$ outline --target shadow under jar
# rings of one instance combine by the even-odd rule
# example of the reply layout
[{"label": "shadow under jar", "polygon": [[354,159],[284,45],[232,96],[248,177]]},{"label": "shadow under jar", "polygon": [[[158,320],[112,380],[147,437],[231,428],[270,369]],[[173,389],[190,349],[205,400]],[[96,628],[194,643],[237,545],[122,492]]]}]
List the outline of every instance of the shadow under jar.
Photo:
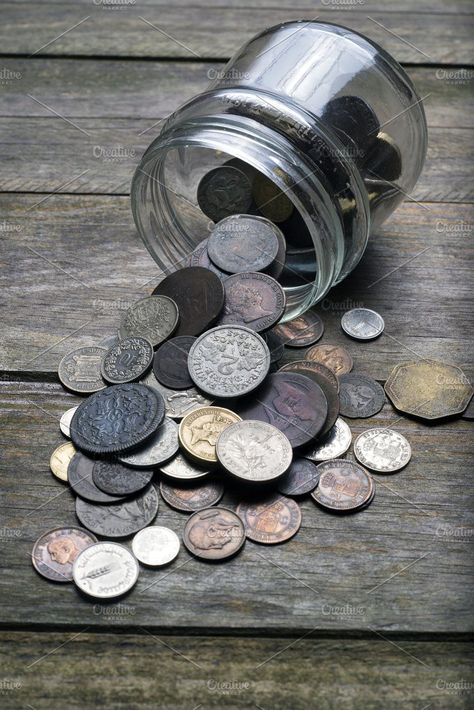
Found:
[{"label": "shadow under jar", "polygon": [[[270,180],[290,199],[295,211],[289,221],[290,233],[280,225],[287,238],[286,270],[287,282],[282,277],[288,303],[283,321],[302,314],[352,271],[363,254],[370,232],[384,221],[415,184],[423,167],[427,144],[427,129],[423,106],[407,74],[391,56],[372,41],[344,27],[311,21],[293,21],[270,28],[254,37],[234,55],[205,92],[190,100],[167,119],[159,136],[148,147],[134,175],[132,186],[132,208],[136,226],[150,253],[163,271],[169,272],[182,267],[186,256],[207,236],[213,224],[200,209],[197,195],[200,182],[209,171],[236,160]],[[301,239],[293,244],[291,233]]]}]

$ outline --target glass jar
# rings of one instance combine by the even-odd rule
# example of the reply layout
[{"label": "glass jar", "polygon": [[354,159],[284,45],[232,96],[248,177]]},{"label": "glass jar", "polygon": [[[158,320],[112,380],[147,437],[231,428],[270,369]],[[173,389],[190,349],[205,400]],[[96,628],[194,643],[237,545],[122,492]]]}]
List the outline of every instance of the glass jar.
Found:
[{"label": "glass jar", "polygon": [[312,21],[296,21],[280,24],[255,36],[235,54],[206,91],[187,102],[167,119],[159,135],[148,147],[134,175],[132,186],[132,208],[136,226],[152,256],[166,274],[187,264],[186,257],[207,236],[213,225],[198,206],[197,187],[208,171],[235,160],[270,179],[294,204],[301,243],[287,245],[286,270],[296,278],[286,286],[287,306],[284,321],[301,314],[326,295],[329,289],[348,275],[362,257],[371,230],[378,226],[413,188],[424,164],[427,142],[427,129],[423,106],[408,76],[395,60],[372,41],[344,27]]}]

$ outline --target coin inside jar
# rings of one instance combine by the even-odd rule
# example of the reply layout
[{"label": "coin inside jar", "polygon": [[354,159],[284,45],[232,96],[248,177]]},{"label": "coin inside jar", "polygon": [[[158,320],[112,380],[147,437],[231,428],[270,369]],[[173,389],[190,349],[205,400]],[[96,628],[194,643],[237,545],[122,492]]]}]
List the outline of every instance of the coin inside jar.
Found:
[{"label": "coin inside jar", "polygon": [[76,453],[76,449],[72,442],[68,442],[63,444],[62,444],[55,449],[51,455],[50,460],[50,467],[51,471],[56,477],[62,481],[68,481],[68,467],[70,462]]},{"label": "coin inside jar", "polygon": [[193,484],[191,485],[172,486],[162,481],[160,484],[160,492],[164,500],[172,507],[183,512],[191,512],[214,505],[222,498],[224,491],[224,486],[216,480],[208,481],[204,483]]},{"label": "coin inside jar", "polygon": [[201,180],[197,189],[197,200],[200,208],[205,215],[215,222],[234,214],[247,212],[252,202],[252,187],[248,176],[244,171],[233,165],[222,165],[206,173]]},{"label": "coin inside jar", "polygon": [[293,499],[277,494],[272,494],[256,502],[242,502],[237,507],[237,512],[244,522],[246,536],[253,541],[265,544],[278,544],[286,541],[297,533],[301,525],[301,511],[299,506]]},{"label": "coin inside jar", "polygon": [[183,540],[188,551],[197,557],[210,561],[218,562],[233,556],[239,552],[245,543],[245,530],[242,520],[235,512],[223,507],[211,507],[197,511],[188,518],[184,531]]},{"label": "coin inside jar", "polygon": [[32,563],[37,572],[49,580],[57,582],[70,582],[73,578],[72,572],[73,564],[80,552],[89,546],[97,542],[97,538],[87,531],[81,528],[72,526],[73,527],[59,527],[42,534],[35,543],[32,552]]},{"label": "coin inside jar", "polygon": [[182,420],[179,427],[179,441],[184,450],[191,458],[204,465],[217,464],[216,444],[221,433],[230,425],[241,420],[239,416],[230,410],[220,407],[202,407],[187,415]]},{"label": "coin inside jar", "polygon": [[374,471],[381,473],[390,473],[398,471],[407,465],[411,457],[411,448],[409,443],[403,435],[386,427],[384,428],[375,428],[364,432],[357,437],[354,444],[354,453],[357,459],[362,465],[367,467]]},{"label": "coin inside jar", "polygon": [[193,382],[189,374],[188,367],[188,357],[189,351],[196,339],[194,336],[179,336],[171,339],[161,345],[157,350],[153,362],[153,371],[155,376],[160,383],[168,388],[180,390],[193,387]]},{"label": "coin inside jar", "polygon": [[78,556],[73,567],[73,581],[81,592],[98,599],[108,599],[120,596],[130,590],[135,584],[138,578],[139,570],[138,563],[129,550],[122,545],[111,542],[98,542],[82,551]]},{"label": "coin inside jar", "polygon": [[374,490],[374,483],[372,478],[362,466],[347,460],[339,459],[322,462],[317,467],[320,473],[320,479],[317,487],[311,494],[314,500],[323,507],[336,512],[354,512],[367,504],[373,496]]},{"label": "coin inside jar", "polygon": [[278,223],[283,222],[289,218],[294,210],[294,205],[284,192],[271,180],[261,173],[257,173],[254,180],[252,193],[257,207],[264,216],[274,222]]},{"label": "coin inside jar", "polygon": [[213,263],[219,268],[231,274],[261,271],[270,267],[277,256],[279,249],[279,241],[277,235],[278,227],[265,218],[244,214],[239,214],[227,217],[218,222],[212,230],[208,242],[208,254]]},{"label": "coin inside jar", "polygon": [[144,565],[152,567],[157,567],[166,565],[173,561],[178,555],[180,547],[180,541],[175,532],[168,528],[160,526],[149,526],[138,532],[134,537],[132,541],[132,551],[137,560]]},{"label": "coin inside jar", "polygon": [[276,280],[266,274],[258,272],[245,272],[229,276],[224,282],[225,296],[224,309],[218,321],[218,325],[236,324],[245,326],[257,332],[266,330],[278,322],[284,313],[286,302],[285,292]]}]

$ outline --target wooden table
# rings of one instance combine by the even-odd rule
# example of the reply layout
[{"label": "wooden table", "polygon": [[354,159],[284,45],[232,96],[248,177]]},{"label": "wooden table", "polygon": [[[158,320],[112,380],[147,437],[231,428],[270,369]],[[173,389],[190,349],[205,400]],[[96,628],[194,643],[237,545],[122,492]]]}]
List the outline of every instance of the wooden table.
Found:
[{"label": "wooden table", "polygon": [[[381,423],[394,425],[412,442],[413,460],[398,476],[378,477],[376,501],[363,513],[339,519],[304,501],[302,530],[290,543],[272,548],[248,543],[240,556],[226,564],[210,567],[191,558],[184,549],[168,570],[143,572],[134,591],[119,603],[96,605],[81,599],[72,585],[56,586],[35,575],[29,558],[33,541],[49,527],[76,523],[73,496],[49,473],[49,454],[62,441],[57,419],[79,399],[63,391],[55,373],[62,354],[113,333],[126,305],[150,291],[160,274],[136,233],[130,214],[129,187],[134,164],[159,130],[160,121],[186,99],[203,89],[228,56],[257,30],[297,16],[343,23],[378,41],[405,65],[425,103],[430,137],[427,165],[415,190],[371,241],[359,268],[318,307],[327,327],[323,342],[343,343],[353,355],[356,370],[384,381],[395,364],[424,357],[457,364],[470,376],[468,339],[472,331],[472,210],[472,72],[466,69],[472,25],[468,0],[365,1],[344,9],[343,3],[299,1],[296,6],[271,0],[245,4],[236,0],[143,0],[112,8],[97,0],[14,1],[2,3],[0,82],[2,245],[1,432],[2,671],[0,681],[1,707],[12,708],[208,708],[466,708],[473,705],[471,650],[468,641],[472,626],[470,551],[474,534],[469,509],[469,482],[472,478],[472,423],[459,419],[435,427],[399,416],[388,403],[374,419],[351,422],[354,434]],[[349,341],[340,330],[341,312],[356,304],[376,308],[386,319],[386,331],[379,340],[366,344]],[[186,517],[161,503],[158,521],[180,532]]]}]

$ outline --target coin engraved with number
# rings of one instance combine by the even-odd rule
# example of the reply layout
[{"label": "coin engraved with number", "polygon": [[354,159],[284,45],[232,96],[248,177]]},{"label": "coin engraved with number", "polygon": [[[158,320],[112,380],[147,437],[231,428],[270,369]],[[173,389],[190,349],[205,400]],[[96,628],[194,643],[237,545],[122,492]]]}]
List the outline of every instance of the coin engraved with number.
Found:
[{"label": "coin engraved with number", "polygon": [[186,414],[203,406],[209,406],[213,404],[213,399],[207,397],[193,386],[188,389],[178,391],[166,387],[159,382],[151,370],[141,383],[149,386],[156,390],[163,398],[165,406],[166,415],[174,419],[182,419]]},{"label": "coin engraved with number", "polygon": [[102,360],[101,371],[102,377],[108,382],[112,384],[118,384],[135,381],[143,377],[151,365],[154,354],[153,345],[145,338],[137,336],[133,336],[120,341],[111,347]]},{"label": "coin engraved with number", "polygon": [[312,447],[302,452],[302,456],[313,461],[323,461],[340,457],[347,452],[350,446],[352,438],[351,430],[344,420],[339,417],[330,431]]},{"label": "coin engraved with number", "polygon": [[87,547],[97,542],[96,537],[87,531],[74,526],[55,528],[44,533],[40,536],[34,545],[32,553],[32,561],[34,568],[44,577],[55,582],[72,582],[72,571],[73,565],[80,552]]},{"label": "coin engraved with number", "polygon": [[184,543],[190,553],[198,557],[211,561],[219,561],[233,556],[241,549],[245,542],[245,532],[242,520],[236,513],[228,509],[220,507],[210,507],[198,511],[189,517],[185,527],[183,537]]},{"label": "coin engraved with number", "polygon": [[342,459],[335,459],[330,461],[326,461],[318,465],[320,476],[318,486],[311,494],[314,500],[322,506],[334,511],[349,512],[357,510],[370,501],[374,490],[373,478],[358,464]]},{"label": "coin engraved with number", "polygon": [[346,416],[352,418],[362,418],[371,417],[382,409],[385,401],[384,391],[381,385],[371,378],[367,376],[354,373],[348,373],[340,377],[340,412],[342,416]]},{"label": "coin engraved with number", "polygon": [[124,314],[119,331],[120,339],[124,339],[133,336],[140,336],[146,338],[154,348],[171,335],[176,328],[179,316],[178,307],[172,299],[164,295],[153,295],[144,298],[133,304]]},{"label": "coin engraved with number", "polygon": [[214,226],[208,241],[208,254],[213,263],[219,268],[231,274],[260,271],[270,267],[277,256],[279,249],[279,241],[277,235],[278,227],[265,218],[242,214],[238,214],[223,219]]},{"label": "coin engraved with number", "polygon": [[90,394],[106,388],[106,384],[102,378],[101,373],[101,365],[102,359],[107,352],[105,348],[94,346],[88,347],[81,347],[65,355],[60,362],[58,368],[58,375],[62,384],[68,389],[79,394]]},{"label": "coin engraved with number", "polygon": [[223,312],[217,324],[222,325],[234,324],[243,325],[257,332],[268,329],[280,320],[284,312],[286,301],[285,293],[279,283],[266,274],[255,272],[245,272],[230,276],[224,281],[225,301]]},{"label": "coin engraved with number", "polygon": [[180,546],[180,541],[175,532],[168,528],[160,526],[150,526],[138,532],[134,537],[132,541],[132,551],[136,558],[144,565],[152,567],[162,566],[168,564],[176,558],[179,552]]},{"label": "coin engraved with number", "polygon": [[383,318],[376,312],[370,309],[364,308],[357,308],[349,311],[344,314],[341,320],[341,326],[346,334],[358,340],[370,340],[376,338],[383,332],[385,324]]},{"label": "coin engraved with number", "polygon": [[400,433],[388,428],[375,428],[364,432],[357,437],[354,444],[354,453],[357,459],[362,465],[367,467],[374,471],[381,473],[391,473],[399,470],[408,464],[411,457],[411,448],[409,443],[405,437]]},{"label": "coin engraved with number", "polygon": [[92,473],[92,478],[95,485],[101,490],[113,496],[127,496],[136,493],[144,488],[151,482],[154,473],[153,470],[139,470],[129,468],[116,461],[110,461],[99,459],[94,462]]},{"label": "coin engraved with number", "polygon": [[215,480],[197,484],[178,487],[170,485],[162,481],[160,484],[160,492],[164,500],[172,507],[183,512],[193,512],[203,508],[215,505],[222,497],[224,492],[224,488],[223,484]]},{"label": "coin engraved with number", "polygon": [[138,563],[129,550],[120,544],[109,542],[99,542],[87,548],[78,556],[73,568],[73,578],[76,585],[81,591],[90,596],[99,599],[108,599],[120,596],[130,590],[135,584],[138,578],[139,570]]},{"label": "coin engraved with number", "polygon": [[72,442],[67,442],[57,447],[53,452],[50,458],[50,468],[52,473],[59,479],[63,481],[68,481],[68,467],[70,462],[76,453],[76,449]]},{"label": "coin engraved with number", "polygon": [[311,347],[306,353],[305,359],[321,363],[329,369],[337,376],[351,372],[353,365],[353,361],[351,356],[347,350],[341,346],[337,345],[323,344]]},{"label": "coin engraved with number", "polygon": [[118,456],[119,460],[129,466],[140,468],[152,468],[164,463],[173,457],[177,452],[179,447],[178,434],[178,425],[166,416],[162,423],[150,439],[149,439],[137,449],[126,455]]},{"label": "coin engraved with number", "polygon": [[284,344],[290,347],[306,347],[317,341],[322,337],[324,330],[324,325],[320,317],[312,311],[308,312],[300,316],[275,327],[275,331],[281,338]]},{"label": "coin engraved with number", "polygon": [[126,537],[149,525],[155,519],[159,505],[159,499],[154,487],[151,483],[150,486],[131,500],[126,500],[117,504],[104,505],[89,503],[80,498],[76,498],[76,514],[81,523],[89,530],[101,536],[115,538]]},{"label": "coin engraved with number", "polygon": [[301,525],[301,511],[299,506],[294,500],[277,494],[273,494],[264,498],[258,502],[252,503],[243,502],[238,505],[237,512],[243,520],[247,537],[252,540],[264,544],[276,544],[284,542],[294,536],[298,531]]},{"label": "coin engraved with number", "polygon": [[270,354],[267,346],[261,337],[250,329],[240,326],[219,326],[208,331],[198,338],[190,350],[188,362],[189,370],[192,379],[197,386],[209,395],[219,397],[236,397],[250,392],[260,385],[268,373],[270,365]]},{"label": "coin engraved with number", "polygon": [[227,427],[242,420],[239,416],[230,410],[220,407],[203,407],[187,415],[182,420],[179,427],[179,436],[180,444],[190,457],[204,465],[217,463],[216,446],[218,438]]}]

